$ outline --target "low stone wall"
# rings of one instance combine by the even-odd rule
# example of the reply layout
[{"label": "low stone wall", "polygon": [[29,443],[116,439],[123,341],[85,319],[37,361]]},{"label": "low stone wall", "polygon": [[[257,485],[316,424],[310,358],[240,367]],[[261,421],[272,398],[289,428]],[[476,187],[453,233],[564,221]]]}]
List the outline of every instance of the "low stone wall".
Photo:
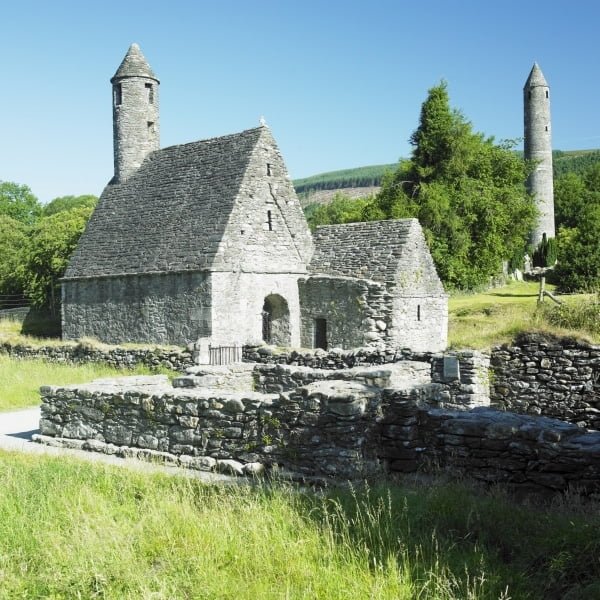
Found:
[{"label": "low stone wall", "polygon": [[374,444],[369,438],[379,402],[379,390],[356,382],[316,382],[288,394],[277,395],[252,392],[233,392],[204,388],[172,388],[165,377],[131,377],[118,380],[99,380],[91,384],[60,387],[42,386],[42,409],[39,440],[57,439],[84,449],[164,460],[203,470],[218,470],[240,474],[278,465],[304,475],[355,479],[369,475],[378,468]]},{"label": "low stone wall", "polygon": [[512,345],[505,345],[493,349],[491,359],[493,375],[490,393],[492,405],[516,413],[542,415],[557,418],[591,429],[600,429],[600,347],[566,338],[558,338],[533,334],[519,336]]},{"label": "low stone wall", "polygon": [[146,348],[134,349],[119,347],[111,347],[97,348],[86,344],[64,343],[59,345],[31,346],[6,342],[0,342],[0,353],[17,358],[34,359],[41,359],[53,362],[88,363],[104,363],[119,368],[131,368],[137,365],[143,365],[150,368],[163,367],[178,372],[182,372],[195,364],[192,358],[192,352],[186,349],[172,348]]},{"label": "low stone wall", "polygon": [[414,386],[409,389],[380,388],[357,381],[319,380],[283,393],[233,392],[204,388],[172,388],[165,377],[127,378],[123,381],[103,380],[87,385],[42,388],[41,441],[103,452],[161,460],[201,470],[216,470],[233,474],[260,473],[264,468],[280,467],[307,478],[361,479],[375,474],[440,469],[491,483],[505,484],[524,491],[553,492],[576,488],[587,494],[600,494],[600,432],[584,432],[575,425],[543,417],[521,415],[485,408],[460,411],[431,407],[430,385]]}]

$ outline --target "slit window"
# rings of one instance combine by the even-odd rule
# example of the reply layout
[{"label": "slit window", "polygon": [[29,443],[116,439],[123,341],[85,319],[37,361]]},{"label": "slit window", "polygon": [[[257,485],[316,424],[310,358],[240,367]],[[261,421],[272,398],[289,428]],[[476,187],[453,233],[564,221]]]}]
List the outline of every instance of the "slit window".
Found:
[{"label": "slit window", "polygon": [[272,176],[272,165],[269,163],[268,162],[266,166],[267,168],[267,176]]},{"label": "slit window", "polygon": [[421,305],[417,305],[417,321],[421,321]]},{"label": "slit window", "polygon": [[150,121],[148,121],[147,124],[148,134],[151,135],[155,133],[155,123]]},{"label": "slit window", "polygon": [[118,106],[122,104],[122,88],[121,84],[116,84],[113,88],[114,102],[114,106]]},{"label": "slit window", "polygon": [[152,84],[151,83],[147,83],[146,82],[145,87],[147,91],[147,95],[149,104],[154,104],[154,89]]},{"label": "slit window", "polygon": [[549,92],[547,89],[545,92],[545,97],[548,98],[549,98]]},{"label": "slit window", "polygon": [[273,231],[272,213],[271,212],[269,209],[267,212],[267,221],[268,229],[269,231]]}]

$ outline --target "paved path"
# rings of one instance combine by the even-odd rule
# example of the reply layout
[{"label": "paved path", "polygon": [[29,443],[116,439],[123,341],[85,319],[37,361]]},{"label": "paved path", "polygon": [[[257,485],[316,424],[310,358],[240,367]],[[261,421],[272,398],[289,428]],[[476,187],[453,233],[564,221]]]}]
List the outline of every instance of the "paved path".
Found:
[{"label": "paved path", "polygon": [[31,441],[32,436],[39,431],[40,407],[36,407],[12,412],[0,412],[0,450],[16,451],[53,456],[69,456],[88,461],[109,464],[146,472],[160,472],[197,478],[210,483],[220,482],[229,483],[248,483],[245,478],[236,478],[224,475],[180,468],[171,466],[162,466],[139,460],[127,458],[127,459],[95,452],[53,447]]}]

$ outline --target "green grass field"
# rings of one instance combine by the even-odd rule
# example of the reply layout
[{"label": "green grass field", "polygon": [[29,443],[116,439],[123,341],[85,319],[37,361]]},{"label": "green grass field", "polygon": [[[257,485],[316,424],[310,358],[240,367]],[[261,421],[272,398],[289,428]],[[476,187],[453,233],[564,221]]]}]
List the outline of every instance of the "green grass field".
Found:
[{"label": "green grass field", "polygon": [[120,376],[138,374],[153,374],[148,368],[139,367],[134,370],[120,370],[104,365],[91,363],[78,365],[53,363],[35,359],[28,360],[14,359],[0,353],[0,411],[15,410],[40,404],[39,388],[43,385],[60,385],[87,382],[100,377]]},{"label": "green grass field", "polygon": [[70,460],[27,456],[0,451],[0,598],[137,598],[333,599],[497,599],[598,598],[600,539],[597,535],[600,516],[577,501],[547,508],[518,505],[502,494],[479,491],[457,483],[383,485],[368,489],[306,493],[282,485],[267,487],[213,487],[186,478],[139,474]]},{"label": "green grass field", "polygon": [[[555,305],[550,299],[546,299],[543,306],[539,307],[537,302],[539,287],[538,282],[513,282],[504,286],[491,289],[481,293],[456,295],[451,296],[449,300],[449,345],[453,348],[464,348],[487,349],[495,345],[511,342],[516,335],[524,331],[542,331],[558,335],[569,335],[592,341],[598,341],[598,334],[581,325],[576,328],[561,327],[554,324],[548,313],[553,310]],[[574,307],[585,300],[589,300],[593,295],[581,295],[559,297],[566,305]],[[553,290],[553,286],[545,286],[549,290]]]}]

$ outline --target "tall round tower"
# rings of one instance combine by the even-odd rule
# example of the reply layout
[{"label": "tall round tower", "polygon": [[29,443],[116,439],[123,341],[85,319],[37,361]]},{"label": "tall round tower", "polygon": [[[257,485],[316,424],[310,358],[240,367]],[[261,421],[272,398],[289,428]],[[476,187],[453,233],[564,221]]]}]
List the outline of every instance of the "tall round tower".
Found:
[{"label": "tall round tower", "polygon": [[553,183],[553,175],[549,87],[538,64],[535,62],[524,87],[524,150],[525,158],[535,163],[534,169],[527,181],[528,190],[534,197],[539,213],[536,224],[530,235],[530,243],[536,247],[542,239],[544,232],[548,238],[555,238]]},{"label": "tall round tower", "polygon": [[142,53],[138,45],[134,43],[130,47],[122,62],[111,80],[113,92],[113,123],[115,183],[123,182],[138,169],[144,159],[150,152],[159,149],[159,97],[158,93],[159,81],[154,74]]}]

